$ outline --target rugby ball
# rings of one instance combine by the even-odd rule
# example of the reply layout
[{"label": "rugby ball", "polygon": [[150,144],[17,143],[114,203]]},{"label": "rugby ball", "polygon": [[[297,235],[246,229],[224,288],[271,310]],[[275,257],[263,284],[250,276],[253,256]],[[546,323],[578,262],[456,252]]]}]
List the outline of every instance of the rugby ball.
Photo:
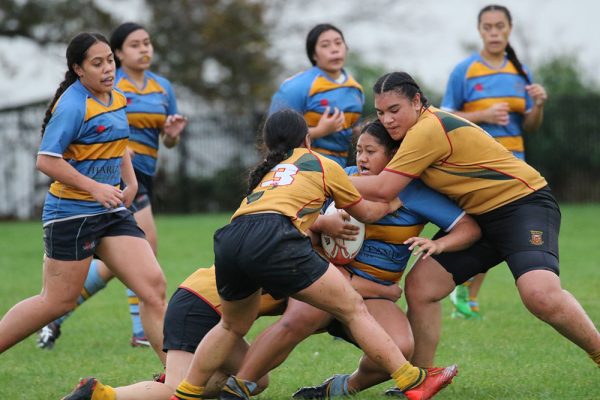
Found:
[{"label": "rugby ball", "polygon": [[[330,236],[325,234],[321,234],[321,241],[324,252],[328,259],[335,265],[345,265],[352,261],[360,251],[362,247],[365,235],[365,224],[350,216],[350,220],[349,223],[359,227],[359,232],[355,240],[345,240],[337,238],[335,239]],[[331,203],[323,215],[330,215],[342,211],[336,208],[334,203]]]}]

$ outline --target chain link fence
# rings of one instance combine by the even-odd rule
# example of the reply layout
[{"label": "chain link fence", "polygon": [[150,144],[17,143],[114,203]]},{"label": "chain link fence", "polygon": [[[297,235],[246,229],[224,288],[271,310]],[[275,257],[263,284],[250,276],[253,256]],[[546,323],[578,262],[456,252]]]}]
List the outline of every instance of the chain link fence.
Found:
[{"label": "chain link fence", "polygon": [[[259,113],[252,115],[210,110],[203,104],[187,103],[182,112],[189,117],[189,122],[177,148],[160,150],[159,170],[155,180],[155,195],[153,206],[156,212],[182,213],[199,212],[214,212],[236,209],[245,193],[247,170],[258,161],[257,135],[263,114]],[[527,161],[543,173],[560,201],[600,202],[600,112],[600,94],[582,97],[572,96],[551,99],[546,106],[544,123],[538,132],[526,136]],[[46,104],[33,104],[25,107],[0,111],[0,219],[27,219],[39,217],[44,198],[50,180],[35,169],[36,154],[40,139],[40,125],[46,108]]]}]

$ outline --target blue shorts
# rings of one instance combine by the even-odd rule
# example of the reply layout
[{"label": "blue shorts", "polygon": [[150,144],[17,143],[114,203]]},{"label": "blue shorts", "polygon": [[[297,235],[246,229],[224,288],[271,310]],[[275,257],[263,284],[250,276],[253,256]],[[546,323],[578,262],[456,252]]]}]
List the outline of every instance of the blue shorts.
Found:
[{"label": "blue shorts", "polygon": [[134,170],[138,184],[138,190],[134,199],[134,200],[129,208],[129,210],[133,213],[137,212],[151,205],[151,203],[153,192],[153,176],[148,175],[141,172],[137,170]]},{"label": "blue shorts", "polygon": [[[561,217],[560,210],[549,188],[545,187],[531,194],[496,209],[480,215],[473,215],[482,229],[482,238],[471,247],[462,251],[443,253],[432,257],[451,273],[456,284],[460,284],[479,273],[485,272],[503,261],[507,262],[515,280],[528,271],[543,269],[559,274],[559,264],[558,241]],[[435,238],[444,234],[439,231]]]},{"label": "blue shorts", "polygon": [[83,260],[93,255],[102,238],[109,236],[131,236],[145,238],[144,232],[138,226],[130,211],[124,209],[119,211],[53,222],[44,226],[44,233],[45,253],[47,257],[58,260],[67,261]]},{"label": "blue shorts", "polygon": [[287,297],[308,287],[323,275],[329,267],[329,263],[314,250],[308,237],[304,236],[292,223],[289,217],[273,213],[261,213],[239,216],[228,225],[218,230],[214,236],[214,249],[217,287],[220,297],[228,301],[242,300],[262,288],[276,299]]}]

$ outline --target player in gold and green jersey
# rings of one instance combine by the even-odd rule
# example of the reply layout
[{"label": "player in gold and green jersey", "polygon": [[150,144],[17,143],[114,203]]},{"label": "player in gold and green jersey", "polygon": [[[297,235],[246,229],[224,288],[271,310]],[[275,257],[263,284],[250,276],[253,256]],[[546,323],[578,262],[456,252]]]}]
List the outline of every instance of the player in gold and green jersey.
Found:
[{"label": "player in gold and green jersey", "polygon": [[478,273],[486,271],[502,261],[506,261],[513,275],[523,302],[530,311],[587,352],[600,366],[600,334],[575,298],[561,288],[558,258],[559,208],[544,178],[532,167],[517,158],[479,127],[466,120],[428,105],[426,97],[411,76],[402,71],[383,75],[374,85],[375,105],[379,119],[393,138],[402,142],[394,158],[379,175],[368,177],[353,177],[353,182],[365,198],[382,200],[394,198],[412,179],[419,178],[429,186],[453,199],[468,213],[472,214],[482,229],[483,238],[470,248],[459,252],[436,255],[423,261],[408,274],[405,287],[411,325],[415,335],[415,353],[412,361],[421,367],[432,366],[440,331],[440,300],[447,296],[456,286]]},{"label": "player in gold and green jersey", "polygon": [[[248,193],[228,225],[218,230],[214,236],[215,265],[217,286],[222,306],[222,319],[200,342],[186,377],[176,389],[171,400],[185,400],[202,398],[208,380],[222,365],[234,349],[234,344],[249,331],[257,315],[260,295],[263,290],[277,299],[289,296],[304,301],[330,312],[347,325],[360,347],[383,367],[395,380],[396,386],[404,390],[426,387],[434,394],[448,383],[444,374],[429,376],[426,370],[417,368],[410,364],[389,336],[368,312],[363,300],[337,268],[326,261],[313,249],[306,230],[316,219],[327,197],[332,197],[338,207],[364,222],[375,221],[400,207],[399,201],[379,203],[362,199],[343,170],[338,164],[311,151],[307,124],[300,114],[287,108],[274,113],[267,119],[264,129],[264,142],[268,150],[264,160],[249,175]],[[257,384],[231,376],[220,394],[221,399],[249,399]],[[452,366],[447,369],[453,374],[457,367]]]}]

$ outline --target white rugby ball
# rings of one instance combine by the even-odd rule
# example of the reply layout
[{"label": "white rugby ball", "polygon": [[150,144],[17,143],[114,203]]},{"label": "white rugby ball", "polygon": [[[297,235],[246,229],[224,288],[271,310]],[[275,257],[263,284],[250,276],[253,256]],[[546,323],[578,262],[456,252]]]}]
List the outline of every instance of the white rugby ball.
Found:
[{"label": "white rugby ball", "polygon": [[[355,240],[345,240],[337,238],[335,239],[325,234],[321,234],[321,240],[322,246],[326,255],[331,262],[336,265],[345,265],[352,261],[360,251],[362,247],[365,235],[365,224],[350,216],[350,220],[349,223],[358,227],[359,231]],[[330,215],[341,211],[334,206],[336,205],[332,202],[325,211],[324,215]]]}]

